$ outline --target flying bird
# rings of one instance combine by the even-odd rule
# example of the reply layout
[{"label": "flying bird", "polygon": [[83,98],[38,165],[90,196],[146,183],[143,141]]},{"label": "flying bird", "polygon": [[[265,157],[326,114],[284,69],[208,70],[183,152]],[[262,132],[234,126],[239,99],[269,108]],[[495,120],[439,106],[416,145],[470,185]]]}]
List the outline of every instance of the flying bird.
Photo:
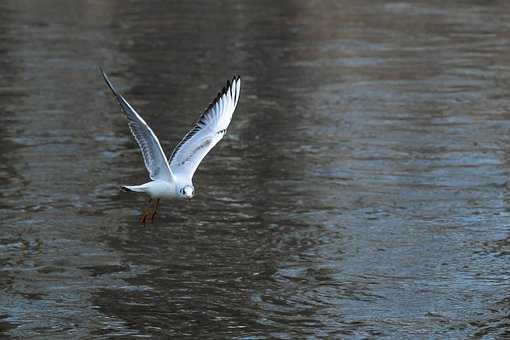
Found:
[{"label": "flying bird", "polygon": [[241,80],[239,76],[235,76],[218,94],[201,115],[192,128],[175,147],[169,159],[167,159],[158,139],[152,130],[139,114],[114,87],[104,71],[100,69],[103,77],[128,119],[128,125],[141,151],[145,165],[149,173],[150,181],[141,185],[123,186],[122,190],[130,192],[140,192],[150,195],[149,203],[155,202],[153,206],[145,210],[140,219],[140,223],[145,224],[149,218],[152,223],[157,213],[161,199],[190,200],[194,197],[195,192],[192,180],[195,172],[203,159],[207,154],[223,137],[226,133],[239,99]]}]

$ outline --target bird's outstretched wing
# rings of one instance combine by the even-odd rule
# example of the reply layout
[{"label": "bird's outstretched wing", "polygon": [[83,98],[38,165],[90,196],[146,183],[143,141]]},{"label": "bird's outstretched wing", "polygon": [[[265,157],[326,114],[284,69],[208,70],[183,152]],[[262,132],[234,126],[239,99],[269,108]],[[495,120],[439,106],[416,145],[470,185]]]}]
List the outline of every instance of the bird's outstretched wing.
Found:
[{"label": "bird's outstretched wing", "polygon": [[101,72],[107,84],[113,93],[123,110],[127,116],[130,129],[141,150],[146,167],[152,180],[164,180],[168,181],[174,179],[166,157],[162,149],[158,139],[152,130],[143,119],[136,111],[117,91],[112,84],[103,70],[101,68]]},{"label": "bird's outstretched wing", "polygon": [[186,183],[190,183],[195,172],[202,160],[207,154],[222,138],[226,132],[239,99],[241,81],[239,76],[233,78],[231,82],[227,82],[227,86],[221,91],[202,114],[197,122],[174,149],[169,161],[171,170],[178,180]]}]

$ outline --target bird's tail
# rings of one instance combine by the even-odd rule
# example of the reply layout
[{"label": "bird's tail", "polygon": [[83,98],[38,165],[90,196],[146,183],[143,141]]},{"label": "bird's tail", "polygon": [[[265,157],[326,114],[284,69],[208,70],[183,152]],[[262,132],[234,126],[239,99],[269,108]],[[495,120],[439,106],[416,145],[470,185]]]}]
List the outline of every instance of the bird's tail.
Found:
[{"label": "bird's tail", "polygon": [[146,190],[144,186],[142,185],[138,185],[140,186],[122,186],[121,189],[126,192],[145,192]]}]

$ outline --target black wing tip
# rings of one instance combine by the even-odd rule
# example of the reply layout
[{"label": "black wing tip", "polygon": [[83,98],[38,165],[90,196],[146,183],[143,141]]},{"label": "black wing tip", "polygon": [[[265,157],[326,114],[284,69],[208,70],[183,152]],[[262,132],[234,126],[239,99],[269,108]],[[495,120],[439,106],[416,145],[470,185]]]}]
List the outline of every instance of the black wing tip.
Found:
[{"label": "black wing tip", "polygon": [[121,189],[122,191],[127,192],[134,192],[132,190],[125,186],[122,186]]},{"label": "black wing tip", "polygon": [[210,103],[204,111],[205,112],[209,111],[219,100],[223,95],[227,94],[230,89],[234,84],[236,81],[240,81],[240,79],[241,79],[239,75],[234,75],[236,76],[233,76],[232,80],[227,80],[227,84],[223,87],[221,91],[219,91],[217,95]]},{"label": "black wing tip", "polygon": [[120,95],[117,91],[113,85],[105,72],[101,66],[99,66],[99,69],[103,77],[103,78],[110,89],[114,95],[115,96],[118,98],[120,97]]},{"label": "black wing tip", "polygon": [[108,84],[109,82],[109,80],[103,68],[101,68],[103,67],[99,65],[98,68],[102,76],[105,80]]}]

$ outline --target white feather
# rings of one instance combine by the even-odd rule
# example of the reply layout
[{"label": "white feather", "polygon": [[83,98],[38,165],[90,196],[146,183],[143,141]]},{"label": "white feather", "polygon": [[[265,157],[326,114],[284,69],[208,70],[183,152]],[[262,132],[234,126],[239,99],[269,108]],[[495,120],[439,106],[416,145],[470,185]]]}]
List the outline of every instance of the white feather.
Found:
[{"label": "white feather", "polygon": [[141,150],[146,167],[152,180],[162,180],[171,181],[173,178],[167,159],[162,149],[158,139],[152,130],[143,119],[136,111],[115,89],[105,73],[101,70],[103,76],[107,84],[117,99],[121,107],[128,118],[130,129]]},{"label": "white feather", "polygon": [[240,78],[236,77],[218,95],[201,116],[198,121],[175,148],[169,162],[171,171],[179,182],[191,185],[193,176],[198,167],[203,159],[208,153],[224,136],[229,125],[238,102],[240,89]]}]

